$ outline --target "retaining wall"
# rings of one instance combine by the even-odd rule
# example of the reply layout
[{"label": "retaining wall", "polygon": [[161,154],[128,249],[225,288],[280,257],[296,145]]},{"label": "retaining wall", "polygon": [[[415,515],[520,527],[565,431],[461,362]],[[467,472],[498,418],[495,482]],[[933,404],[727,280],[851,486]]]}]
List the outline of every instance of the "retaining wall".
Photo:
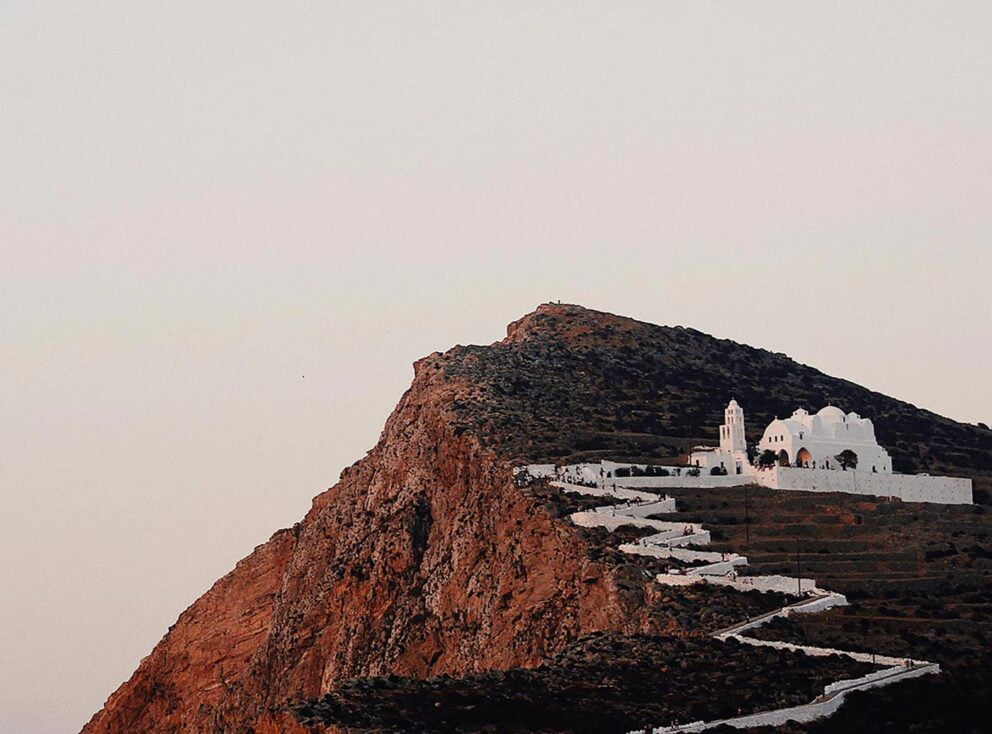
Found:
[{"label": "retaining wall", "polygon": [[565,492],[597,497],[614,497],[627,500],[645,502],[657,502],[669,499],[674,512],[674,499],[668,497],[660,498],[657,494],[619,487],[615,489],[611,487],[607,488],[593,487],[558,481],[551,481],[550,486],[558,488]]},{"label": "retaining wall", "polygon": [[710,582],[715,584],[729,586],[742,591],[756,590],[764,592],[778,592],[795,596],[803,594],[822,593],[828,593],[816,587],[814,579],[808,578],[801,579],[801,588],[797,578],[777,575],[763,575],[761,576],[740,576],[734,579],[725,577],[710,579]]},{"label": "retaining wall", "polygon": [[[709,475],[704,472],[697,476],[688,475],[689,466],[673,467],[664,467],[674,474],[669,476],[648,476],[618,477],[616,473],[617,469],[635,467],[645,471],[647,465],[623,464],[605,460],[601,463],[586,463],[560,466],[560,477],[566,482],[579,480],[595,482],[602,487],[654,488],[672,488],[685,487],[708,488],[736,486],[750,481],[747,475]],[[531,464],[516,470],[525,469],[535,478],[556,478],[555,464]],[[675,470],[679,472],[679,476],[674,475]]]},{"label": "retaining wall", "polygon": [[618,549],[622,552],[630,554],[647,556],[657,558],[672,558],[690,563],[700,561],[712,564],[725,562],[732,562],[736,565],[746,565],[747,561],[746,557],[707,551],[700,551],[681,548],[646,544],[642,542],[634,544],[621,544]]},{"label": "retaining wall", "polygon": [[663,585],[676,586],[688,586],[705,583],[701,577],[689,575],[669,574],[658,574],[656,577],[656,582]]},{"label": "retaining wall", "polygon": [[595,512],[586,511],[571,514],[570,518],[575,525],[582,527],[603,527],[611,532],[622,526],[627,526],[657,528],[656,521],[640,518],[629,517],[622,515],[613,516]]},{"label": "retaining wall", "polygon": [[594,511],[600,513],[608,515],[612,514],[643,518],[657,514],[667,514],[675,512],[675,500],[670,497],[660,501],[625,505],[611,505],[596,507]]},{"label": "retaining wall", "polygon": [[928,502],[944,504],[972,504],[972,480],[963,478],[936,476],[888,474],[858,471],[844,471],[820,469],[805,469],[786,467],[776,467],[771,469],[759,471],[754,478],[754,482],[773,489],[829,492],[834,491],[855,494],[898,498],[910,502]]},{"label": "retaining wall", "polygon": [[[761,470],[749,469],[749,473],[738,475],[712,475],[688,476],[684,467],[680,476],[654,477],[616,477],[616,468],[628,465],[605,461],[601,464],[584,464],[568,466],[568,477],[599,482],[602,490],[621,497],[632,488],[723,488],[752,483],[779,490],[797,490],[819,492],[842,492],[852,494],[897,498],[909,502],[928,502],[942,504],[972,504],[972,480],[966,478],[920,475],[911,475],[787,467],[773,467]],[[526,466],[533,476],[554,476],[554,464]],[[600,480],[600,470],[612,473],[613,477]]]},{"label": "retaining wall", "polygon": [[695,574],[702,576],[725,576],[733,571],[736,566],[742,566],[747,564],[747,559],[744,557],[737,557],[714,563],[707,566],[699,567],[692,569]]},{"label": "retaining wall", "polygon": [[848,606],[848,601],[844,595],[835,593],[831,593],[827,595],[813,600],[808,603],[785,608],[783,612],[783,616],[790,616],[794,614],[801,614],[819,612],[838,606]]},{"label": "retaining wall", "polygon": [[701,474],[697,476],[689,476],[684,470],[680,476],[669,476],[665,477],[657,476],[627,477],[612,478],[605,480],[608,485],[615,483],[618,487],[671,488],[717,488],[738,486],[754,481],[749,475],[715,475]]}]

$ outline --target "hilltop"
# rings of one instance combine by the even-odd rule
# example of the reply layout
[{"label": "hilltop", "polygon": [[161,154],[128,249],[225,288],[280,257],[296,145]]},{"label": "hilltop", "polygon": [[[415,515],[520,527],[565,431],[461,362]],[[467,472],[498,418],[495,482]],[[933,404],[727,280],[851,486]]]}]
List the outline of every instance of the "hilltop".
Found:
[{"label": "hilltop", "polygon": [[880,443],[892,453],[895,471],[964,474],[992,472],[992,431],[955,421],[795,362],[787,356],[713,337],[690,328],[658,326],[573,305],[547,304],[508,326],[506,340],[486,347],[458,347],[430,361],[450,376],[472,381],[472,394],[454,405],[459,419],[496,451],[518,460],[574,460],[601,457],[664,460],[674,458],[694,443],[719,441],[716,431],[729,397],[735,397],[746,409],[749,441],[756,443],[762,428],[776,416],[789,416],[798,405],[816,408],[831,404],[873,419]]},{"label": "hilltop", "polygon": [[[413,382],[387,421],[377,445],[318,497],[301,523],[273,535],[187,609],[132,676],[88,723],[83,732],[231,732],[265,734],[321,731],[319,701],[349,710],[350,722],[372,728],[386,720],[352,708],[355,691],[376,689],[388,700],[408,702],[423,680],[457,680],[434,684],[457,699],[490,684],[511,698],[522,679],[553,687],[560,684],[557,670],[586,671],[611,650],[623,651],[633,680],[644,688],[673,680],[665,670],[645,673],[643,651],[661,647],[685,651],[678,683],[688,691],[706,690],[709,631],[745,614],[757,614],[780,605],[772,596],[710,588],[659,591],[652,583],[654,567],[617,558],[606,538],[568,523],[569,504],[545,486],[516,487],[511,470],[516,462],[602,456],[670,460],[694,443],[710,439],[731,394],[746,406],[752,430],[800,405],[834,404],[872,418],[899,468],[986,477],[992,469],[992,432],[953,421],[795,363],[787,357],[711,337],[691,329],[656,326],[575,306],[548,304],[509,325],[506,338],[489,346],[459,346],[416,362]],[[756,690],[735,689],[737,705],[757,705],[775,676],[752,655],[733,655],[721,662],[726,680],[750,680]],[[777,667],[815,687],[823,673],[789,657]],[[618,683],[589,684],[590,695],[616,696]]]}]

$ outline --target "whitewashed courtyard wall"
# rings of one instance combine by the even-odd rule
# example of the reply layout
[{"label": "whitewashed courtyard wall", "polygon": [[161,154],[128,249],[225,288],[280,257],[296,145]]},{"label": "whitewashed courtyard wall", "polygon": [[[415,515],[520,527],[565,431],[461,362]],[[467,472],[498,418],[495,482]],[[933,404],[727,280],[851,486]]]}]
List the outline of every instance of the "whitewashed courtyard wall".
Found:
[{"label": "whitewashed courtyard wall", "polygon": [[[698,476],[690,476],[684,467],[679,476],[656,476],[616,477],[616,469],[632,465],[604,461],[603,464],[585,464],[568,467],[570,475],[579,476],[586,481],[596,481],[601,488],[613,494],[613,488],[669,489],[684,488],[721,488],[739,486],[750,483],[780,490],[797,490],[817,492],[842,492],[851,494],[884,497],[894,497],[907,502],[926,502],[944,504],[973,504],[972,480],[966,478],[845,471],[830,469],[811,469],[777,466],[759,470],[748,467],[749,473],[741,475],[711,475],[702,473]],[[532,465],[527,468],[533,476],[554,476],[554,465]],[[614,476],[600,480],[600,469]]]},{"label": "whitewashed courtyard wall", "polygon": [[887,497],[896,497],[907,502],[926,502],[946,504],[972,504],[972,483],[970,479],[919,475],[906,475],[776,467],[768,470],[758,471],[754,482],[773,489],[836,492]]}]

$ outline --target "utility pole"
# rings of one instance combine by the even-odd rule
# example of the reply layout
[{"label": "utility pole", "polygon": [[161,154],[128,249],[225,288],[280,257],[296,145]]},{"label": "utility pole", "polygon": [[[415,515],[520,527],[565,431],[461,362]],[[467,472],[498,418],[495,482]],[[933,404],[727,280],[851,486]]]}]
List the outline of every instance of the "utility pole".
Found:
[{"label": "utility pole", "polygon": [[748,490],[748,484],[744,484],[744,498],[745,520],[745,544],[749,546],[749,513]]},{"label": "utility pole", "polygon": [[800,597],[802,593],[801,586],[801,572],[800,549],[800,540],[797,536],[796,541],[796,556],[797,578],[797,589]]}]

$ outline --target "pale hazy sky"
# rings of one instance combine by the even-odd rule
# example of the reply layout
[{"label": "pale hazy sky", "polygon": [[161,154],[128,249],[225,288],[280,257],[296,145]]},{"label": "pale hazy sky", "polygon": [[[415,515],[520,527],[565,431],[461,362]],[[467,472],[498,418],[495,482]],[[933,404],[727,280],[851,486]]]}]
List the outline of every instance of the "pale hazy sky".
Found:
[{"label": "pale hazy sky", "polygon": [[506,323],[554,298],[665,324],[682,324],[772,350],[959,420],[992,422],[990,278],[992,274],[992,15],[990,3],[343,2],[5,2],[0,4],[0,694],[0,732],[44,734],[75,731],[133,670],[184,608],[271,532],[301,518],[313,497],[373,444],[385,418],[411,379],[414,359],[457,343],[488,343],[501,337]]}]

